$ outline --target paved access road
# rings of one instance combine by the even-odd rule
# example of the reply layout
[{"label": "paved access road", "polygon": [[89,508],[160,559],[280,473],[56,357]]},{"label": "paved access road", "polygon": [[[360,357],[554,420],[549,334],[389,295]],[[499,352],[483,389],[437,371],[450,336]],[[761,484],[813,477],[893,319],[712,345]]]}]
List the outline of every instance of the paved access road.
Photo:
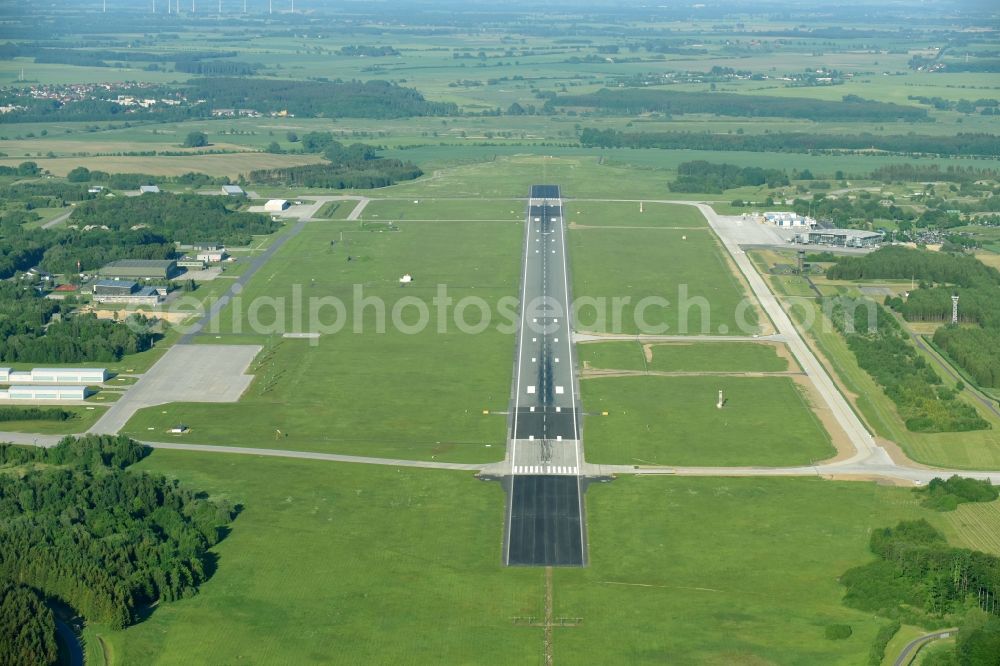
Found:
[{"label": "paved access road", "polygon": [[579,405],[574,362],[565,233],[559,187],[550,185],[532,186],[525,230],[521,299],[507,464],[504,471],[509,485],[504,557],[507,565],[581,565],[585,563],[585,541],[580,473],[583,460],[579,424]]},{"label": "paved access road", "polygon": [[900,654],[894,662],[894,666],[907,666],[916,655],[916,652],[926,644],[932,641],[950,637],[959,630],[957,628],[951,628],[926,634],[913,640],[904,647]]}]

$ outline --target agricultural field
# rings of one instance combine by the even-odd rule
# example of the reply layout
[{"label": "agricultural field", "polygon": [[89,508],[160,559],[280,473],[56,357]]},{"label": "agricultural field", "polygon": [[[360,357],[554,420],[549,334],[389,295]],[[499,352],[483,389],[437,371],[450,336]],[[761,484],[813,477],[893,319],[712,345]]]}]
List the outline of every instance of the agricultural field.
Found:
[{"label": "agricultural field", "polygon": [[1000,556],[1000,501],[985,503],[967,503],[959,505],[954,511],[940,513],[937,522],[952,543],[967,548]]}]

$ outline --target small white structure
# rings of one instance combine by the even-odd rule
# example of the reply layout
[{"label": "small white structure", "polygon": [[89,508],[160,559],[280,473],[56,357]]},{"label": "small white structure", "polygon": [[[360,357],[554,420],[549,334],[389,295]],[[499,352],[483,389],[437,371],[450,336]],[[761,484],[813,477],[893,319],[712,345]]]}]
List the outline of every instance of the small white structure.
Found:
[{"label": "small white structure", "polygon": [[88,193],[94,194],[101,193],[104,189],[104,187],[99,185],[95,185],[88,188]]},{"label": "small white structure", "polygon": [[290,205],[288,200],[282,199],[273,199],[267,201],[264,206],[264,212],[280,212],[286,210]]},{"label": "small white structure", "polygon": [[717,409],[722,409],[723,405],[724,407],[724,402],[723,391],[721,390],[718,391],[718,396]]},{"label": "small white structure", "polygon": [[161,192],[160,188],[156,185],[144,185],[139,187],[139,191],[141,194],[154,193],[159,193]]},{"label": "small white structure", "polygon": [[225,249],[221,249],[217,250],[207,250],[196,253],[196,259],[208,263],[224,261],[229,256]]},{"label": "small white structure", "polygon": [[816,226],[816,220],[809,217],[799,215],[793,212],[766,212],[762,214],[765,222],[781,228],[810,228]]},{"label": "small white structure", "polygon": [[6,390],[0,390],[0,401],[11,400],[42,401],[48,400],[55,401],[63,401],[84,400],[89,392],[86,386],[31,386],[15,385]]},{"label": "small white structure", "polygon": [[399,280],[400,283],[405,285],[410,283],[414,280],[413,279],[410,273],[405,273]]},{"label": "small white structure", "polygon": [[222,193],[227,196],[245,196],[245,192],[241,186],[235,185],[222,185]]},{"label": "small white structure", "polygon": [[9,368],[0,368],[0,384],[91,384],[99,384],[106,381],[108,374],[106,369],[102,368],[35,368],[28,371],[14,371]]}]

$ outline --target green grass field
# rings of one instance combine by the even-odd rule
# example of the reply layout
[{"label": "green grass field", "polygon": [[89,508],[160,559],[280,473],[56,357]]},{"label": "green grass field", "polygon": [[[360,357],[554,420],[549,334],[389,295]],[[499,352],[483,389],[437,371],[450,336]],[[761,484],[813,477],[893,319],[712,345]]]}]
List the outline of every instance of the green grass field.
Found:
[{"label": "green grass field", "polygon": [[581,363],[595,369],[646,370],[680,372],[774,372],[787,371],[789,367],[788,360],[779,356],[772,345],[760,343],[734,342],[686,343],[651,344],[652,359],[647,361],[642,344],[635,342],[599,342],[578,345],[577,352]]},{"label": "green grass field", "polygon": [[500,568],[504,501],[500,485],[480,482],[468,474],[365,466],[156,452],[140,467],[174,476],[197,488],[244,503],[245,509],[232,525],[232,534],[217,547],[218,571],[195,598],[161,606],[147,620],[124,632],[93,631],[111,644],[116,664],[229,663],[491,663],[531,662],[540,649],[541,629],[514,627],[512,617],[542,614],[542,570]]},{"label": "green grass field", "polygon": [[[571,230],[569,237],[574,299],[605,299],[604,322],[597,318],[592,307],[584,307],[576,320],[577,329],[619,333],[732,334],[756,332],[756,311],[749,302],[741,309],[746,293],[726,262],[717,240],[707,231],[686,232],[669,229],[601,229]],[[619,308],[614,307],[615,299],[631,299]],[[649,306],[642,310],[643,299],[662,299],[645,301]],[[620,311],[620,323],[615,321],[615,311]],[[626,213],[623,204],[619,212]]]},{"label": "green grass field", "polygon": [[[484,201],[473,198],[456,200],[440,199],[424,199],[416,197],[412,199],[392,199],[374,200],[366,206],[363,216],[365,220],[398,221],[414,220],[419,221],[470,220],[519,222],[525,219],[526,202],[514,200]],[[528,196],[526,190],[522,196]]]},{"label": "green grass field", "polygon": [[[585,443],[587,460],[596,463],[677,465],[682,466],[787,466],[811,463],[831,457],[834,453],[829,436],[811,411],[801,391],[791,379],[783,377],[679,377],[638,376],[593,378],[583,381],[581,389],[585,410],[589,413],[609,412],[609,416],[590,416],[585,419]],[[716,408],[718,390],[723,390],[726,403],[722,410]]]},{"label": "green grass field", "polygon": [[100,406],[63,406],[59,408],[72,413],[72,417],[64,421],[39,420],[19,421],[0,421],[0,431],[35,433],[48,435],[55,434],[72,434],[84,432],[104,413],[104,408]]},{"label": "green grass field", "polygon": [[[181,404],[142,410],[124,430],[138,436],[151,427],[160,431],[179,418],[189,425],[199,442],[310,450],[365,455],[478,462],[502,459],[507,421],[500,415],[483,416],[482,410],[505,410],[509,399],[513,335],[496,329],[505,321],[497,307],[498,300],[518,293],[522,223],[466,222],[401,222],[396,232],[358,231],[358,223],[315,222],[289,243],[251,281],[241,296],[240,308],[232,304],[222,313],[219,340],[209,334],[207,342],[257,343],[268,346],[251,369],[257,378],[239,404]],[[282,340],[281,331],[295,330],[295,290],[301,290],[303,330],[308,330],[309,299],[336,297],[343,301],[348,322],[340,332],[323,336],[314,346],[307,340]],[[490,326],[478,334],[462,332],[454,322],[459,300],[479,296],[493,308]],[[428,306],[429,327],[412,334],[393,325],[394,304],[416,297]],[[362,318],[355,319],[355,284],[362,290],[362,298],[381,298],[385,304],[385,332],[379,333],[375,305],[364,308]],[[441,284],[455,301],[442,320],[433,301]],[[403,326],[417,326],[418,312],[409,305],[398,317]],[[468,307],[462,318],[472,326],[481,322],[478,307]],[[332,308],[319,309],[321,322],[332,324],[338,316]],[[405,272],[411,272],[416,282],[403,290],[397,280]],[[276,326],[275,311],[285,316],[285,327]],[[249,325],[254,311],[261,327]],[[363,324],[357,334],[353,323]]]},{"label": "green grass field", "polygon": [[[672,479],[633,477],[590,488],[587,498],[592,565],[584,570],[557,570],[556,616],[583,617],[581,626],[557,630],[555,657],[561,663],[786,664],[840,664],[855,666],[863,662],[881,620],[843,606],[837,577],[849,568],[871,559],[867,549],[869,529],[916,516],[919,511],[907,491],[860,483],[831,483],[810,479],[764,480],[738,479]],[[824,638],[825,626],[836,623],[851,624],[854,636],[841,642]]]},{"label": "green grass field", "polygon": [[959,505],[955,511],[940,513],[937,521],[950,541],[964,547],[1000,556],[1000,501],[984,503],[967,503]]},{"label": "green grass field", "polygon": [[766,344],[714,342],[699,344],[669,344],[652,346],[652,359],[648,365],[650,370],[706,372],[714,371],[733,372],[777,372],[789,370],[788,361],[778,355],[774,346]]},{"label": "green grass field", "polygon": [[576,349],[579,364],[582,369],[609,369],[639,371],[647,369],[644,359],[642,345],[637,342],[594,342],[596,343],[577,344]]},{"label": "green grass field", "polygon": [[[543,577],[542,569],[505,569],[500,565],[503,506],[501,487],[458,473],[159,451],[138,466],[245,504],[228,537],[217,548],[218,570],[196,597],[160,606],[147,620],[121,633],[90,626],[85,634],[91,646],[102,638],[117,663],[428,663],[542,663],[542,630],[513,624],[513,618],[542,615]],[[909,491],[866,483],[835,483],[813,479],[710,479],[646,477],[620,479],[588,489],[590,567],[554,571],[554,617],[583,619],[579,626],[554,629],[553,653],[557,663],[803,663],[853,666],[862,662],[881,620],[842,606],[838,577],[847,569],[869,561],[869,530],[926,514]],[[830,623],[849,623],[855,632],[849,640],[830,642],[823,635]]]},{"label": "green grass field", "polygon": [[[824,356],[829,359],[858,410],[876,434],[899,444],[906,454],[914,460],[927,465],[963,469],[1000,469],[1000,425],[986,410],[980,410],[981,415],[993,426],[989,430],[955,433],[917,433],[907,430],[894,404],[868,374],[860,368],[842,336],[829,325],[819,324],[811,327],[808,333]],[[801,301],[789,312],[797,325],[807,315],[822,323],[819,306],[810,301]],[[805,307],[815,308],[812,313],[804,312]],[[969,404],[975,404],[970,397]]]},{"label": "green grass field", "polygon": [[581,201],[570,200],[566,203],[564,216],[570,225],[620,227],[625,226],[663,228],[707,229],[707,223],[703,215],[695,207],[649,202],[642,202],[640,211],[640,202],[617,203]]}]

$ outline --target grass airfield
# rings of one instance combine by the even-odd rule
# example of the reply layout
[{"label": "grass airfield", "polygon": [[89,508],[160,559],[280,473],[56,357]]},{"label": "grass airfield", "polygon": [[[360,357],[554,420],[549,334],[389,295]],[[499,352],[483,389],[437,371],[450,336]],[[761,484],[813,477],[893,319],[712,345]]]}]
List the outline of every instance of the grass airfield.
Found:
[{"label": "grass airfield", "polygon": [[[143,622],[120,633],[88,626],[88,652],[104,642],[117,663],[357,663],[361,662],[542,663],[542,629],[521,624],[515,619],[543,616],[544,576],[542,569],[503,568],[500,564],[503,502],[500,487],[462,473],[157,451],[139,466],[245,504],[229,535],[216,549],[219,569],[197,596],[159,607]],[[908,490],[865,483],[794,479],[704,479],[649,477],[624,478],[590,487],[587,496],[592,566],[554,571],[554,618],[580,618],[578,626],[554,628],[553,653],[558,663],[792,663],[854,665],[864,661],[880,620],[842,606],[838,575],[871,559],[866,547],[870,529],[921,516],[937,522],[941,514],[923,511]],[[850,624],[855,634],[843,641],[826,640],[823,629],[833,623]]]}]

